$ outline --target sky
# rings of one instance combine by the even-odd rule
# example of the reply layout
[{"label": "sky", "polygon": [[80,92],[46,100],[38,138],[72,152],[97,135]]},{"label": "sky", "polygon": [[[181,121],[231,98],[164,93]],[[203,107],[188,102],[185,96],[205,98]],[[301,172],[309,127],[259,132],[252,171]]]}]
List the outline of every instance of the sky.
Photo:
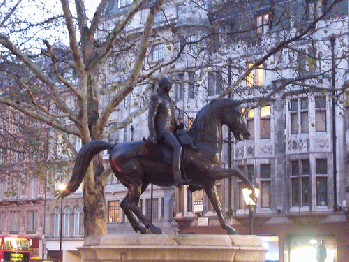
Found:
[{"label": "sky", "polygon": [[[13,15],[13,19],[2,27],[0,25],[0,33],[3,33],[9,36],[12,41],[17,42],[21,42],[23,46],[35,49],[36,47],[42,48],[42,41],[37,40],[43,38],[49,41],[50,44],[59,43],[63,43],[64,45],[68,45],[67,35],[66,29],[61,26],[55,24],[45,30],[42,29],[42,27],[32,28],[25,33],[21,32],[15,33],[8,31],[15,28],[11,27],[14,25],[16,30],[27,27],[30,22],[40,22],[44,21],[48,18],[58,14],[62,14],[61,4],[59,0],[21,0],[21,3],[16,14],[20,19],[24,19],[28,21],[28,23],[22,23],[20,27],[17,19]],[[85,5],[87,12],[88,18],[91,19],[100,1],[101,0],[85,0]],[[19,0],[10,0],[6,1],[6,5],[1,7],[0,14],[0,22],[11,9]],[[70,0],[72,13],[75,13],[74,0]],[[32,39],[23,43],[23,40],[28,38]],[[1,4],[4,0],[0,0]]]}]

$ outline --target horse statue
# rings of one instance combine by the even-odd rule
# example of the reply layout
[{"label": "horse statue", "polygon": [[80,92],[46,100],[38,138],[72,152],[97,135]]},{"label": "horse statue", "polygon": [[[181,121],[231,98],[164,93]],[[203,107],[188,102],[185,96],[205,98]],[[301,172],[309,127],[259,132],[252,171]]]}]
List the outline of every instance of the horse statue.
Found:
[{"label": "horse statue", "polygon": [[[182,163],[182,173],[191,180],[189,187],[192,191],[204,189],[219,219],[222,228],[226,230],[228,234],[237,234],[236,230],[225,221],[215,186],[215,181],[234,176],[238,177],[253,192],[252,197],[254,193],[254,187],[250,180],[238,169],[225,169],[221,167],[222,133],[222,126],[227,125],[232,131],[235,138],[239,140],[248,138],[249,134],[246,125],[243,121],[239,101],[228,99],[215,99],[201,109],[198,113],[189,131],[181,131],[178,138],[183,144]],[[81,149],[78,154],[71,179],[61,197],[65,197],[76,190],[83,180],[87,169],[93,156],[104,150],[109,150],[109,157],[110,165],[115,175],[128,190],[127,194],[120,205],[134,230],[142,233],[162,234],[161,229],[153,225],[142,213],[138,204],[141,195],[150,183],[164,187],[174,186],[174,182],[171,163],[172,163],[171,149],[161,145],[161,140],[156,144],[145,141],[136,141],[114,144],[102,141],[92,141],[85,144]]]}]

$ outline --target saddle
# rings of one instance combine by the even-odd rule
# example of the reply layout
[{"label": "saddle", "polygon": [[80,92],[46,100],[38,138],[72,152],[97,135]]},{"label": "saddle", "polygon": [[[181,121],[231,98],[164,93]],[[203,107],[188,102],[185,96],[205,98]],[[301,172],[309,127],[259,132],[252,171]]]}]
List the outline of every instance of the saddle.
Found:
[{"label": "saddle", "polygon": [[[138,155],[144,157],[145,157],[155,162],[172,164],[172,150],[163,144],[161,139],[156,143],[150,142],[143,138],[143,141],[140,147],[140,149]],[[190,135],[188,131],[187,131],[182,130],[176,133],[175,134],[175,135],[177,139],[183,147],[187,147],[196,148],[194,138]]]}]

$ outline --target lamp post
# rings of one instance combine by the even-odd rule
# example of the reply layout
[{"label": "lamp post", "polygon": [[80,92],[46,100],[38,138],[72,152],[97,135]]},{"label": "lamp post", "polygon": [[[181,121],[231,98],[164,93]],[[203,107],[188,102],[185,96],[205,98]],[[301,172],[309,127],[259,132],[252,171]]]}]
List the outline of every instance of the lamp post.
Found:
[{"label": "lamp post", "polygon": [[254,192],[255,198],[251,198],[252,192],[252,190],[248,188],[243,188],[242,191],[245,202],[249,210],[249,235],[252,235],[253,227],[253,220],[255,208],[257,203],[257,199],[259,194],[259,190],[258,188],[254,188]]},{"label": "lamp post", "polygon": [[[61,197],[61,201],[60,216],[60,230],[59,237],[60,237],[59,242],[60,250],[59,248],[61,257],[62,259],[62,239],[63,223],[63,197]],[[62,184],[59,185],[59,190],[61,194],[66,188],[66,185],[62,183]]]}]

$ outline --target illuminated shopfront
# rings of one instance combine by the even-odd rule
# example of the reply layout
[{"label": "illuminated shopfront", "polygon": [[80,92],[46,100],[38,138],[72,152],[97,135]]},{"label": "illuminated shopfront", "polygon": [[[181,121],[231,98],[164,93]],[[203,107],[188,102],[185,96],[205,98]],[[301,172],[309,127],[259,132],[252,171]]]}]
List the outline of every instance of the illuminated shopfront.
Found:
[{"label": "illuminated shopfront", "polygon": [[323,261],[328,262],[333,262],[337,261],[337,248],[336,237],[333,235],[304,236],[294,235],[290,235],[288,239],[289,243],[288,256],[288,261],[287,259],[284,261],[291,262],[297,262],[301,261],[314,262],[318,262],[317,257],[321,254],[319,254],[322,243],[325,250],[325,256],[323,256]]}]

